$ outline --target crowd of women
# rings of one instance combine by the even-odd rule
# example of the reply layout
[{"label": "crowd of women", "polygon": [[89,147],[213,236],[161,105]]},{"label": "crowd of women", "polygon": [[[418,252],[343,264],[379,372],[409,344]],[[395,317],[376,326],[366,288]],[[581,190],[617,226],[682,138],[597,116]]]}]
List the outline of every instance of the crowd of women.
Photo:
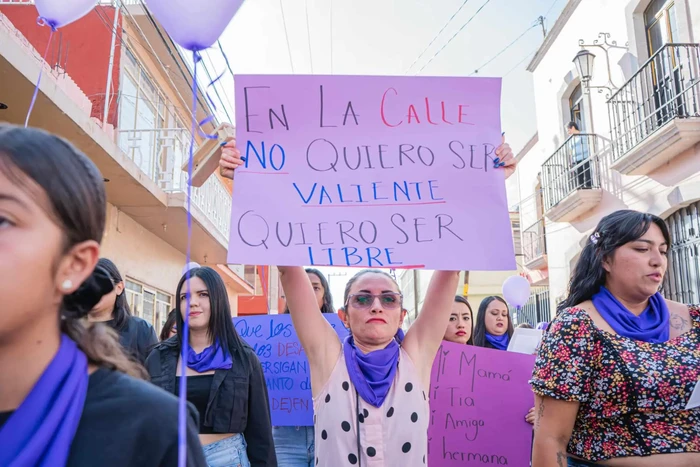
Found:
[{"label": "crowd of women", "polygon": [[[513,331],[508,305],[498,296],[483,300],[475,316],[466,298],[453,296],[458,284],[458,272],[438,271],[433,274],[421,313],[405,334],[401,327],[405,315],[400,288],[392,276],[381,270],[361,270],[347,282],[339,315],[351,334],[342,342],[322,314],[335,312],[327,281],[319,271],[293,267],[279,267],[288,310],[309,362],[314,411],[314,427],[272,427],[264,375],[256,354],[236,333],[223,280],[213,269],[198,266],[187,271],[177,285],[176,305],[158,339],[151,325],[129,313],[122,276],[112,261],[100,257],[106,202],[103,179],[94,164],[67,141],[39,130],[0,125],[0,297],[4,308],[0,322],[0,466],[175,466],[178,459],[178,389],[187,377],[186,447],[188,466],[415,466],[427,464],[430,371],[442,340],[506,351]],[[687,467],[700,465],[700,408],[685,409],[700,376],[700,309],[666,300],[658,292],[665,273],[671,240],[664,222],[657,216],[626,210],[603,217],[586,244],[572,276],[567,298],[561,304],[541,343],[531,382],[536,406],[525,416],[534,428],[532,465],[540,467],[601,465]],[[232,140],[224,149],[220,174],[231,178],[243,161]],[[498,164],[511,174],[516,164],[506,143],[497,150]],[[188,354],[181,358],[183,319],[188,317]]]}]

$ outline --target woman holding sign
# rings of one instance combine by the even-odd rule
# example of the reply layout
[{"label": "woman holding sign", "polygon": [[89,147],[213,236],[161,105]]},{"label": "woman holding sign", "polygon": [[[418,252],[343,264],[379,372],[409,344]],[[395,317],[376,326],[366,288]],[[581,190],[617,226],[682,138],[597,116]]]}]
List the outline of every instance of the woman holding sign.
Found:
[{"label": "woman holding sign", "polygon": [[[318,304],[308,277],[302,267],[279,267],[282,284],[295,328],[310,362],[312,391],[314,399],[316,439],[316,465],[334,467],[344,465],[424,465],[427,460],[427,430],[429,423],[429,409],[427,395],[434,358],[444,337],[459,276],[457,271],[438,271],[434,273],[420,314],[405,336],[400,328],[406,312],[402,305],[402,295],[394,278],[385,272],[376,270],[361,270],[347,283],[340,315],[352,333],[343,343],[329,323],[318,312]],[[221,175],[230,177],[243,162],[233,141],[222,150]],[[507,176],[514,171],[516,162],[508,145],[504,144],[495,151],[499,159],[494,165],[504,167]]]},{"label": "woman holding sign", "polygon": [[[184,329],[183,313],[189,313],[189,338],[190,344],[186,370],[187,400],[196,407],[200,415],[200,438],[208,464],[212,467],[243,466],[266,467],[277,466],[271,427],[267,389],[261,365],[253,349],[240,338],[233,325],[226,288],[219,274],[209,267],[194,267],[183,276],[177,287],[176,317],[177,329]],[[182,333],[177,334],[156,346],[147,359],[146,365],[153,383],[171,393],[178,394],[182,379],[180,358]],[[189,277],[190,302],[187,310],[187,274]]]},{"label": "woman holding sign", "polygon": [[[106,326],[85,326],[86,316],[102,297],[114,288],[113,279],[105,269],[96,267],[105,226],[106,200],[103,178],[94,163],[66,141],[43,131],[0,125],[0,278],[0,425],[0,466],[136,467],[175,466],[178,462],[178,400],[144,381],[144,369],[128,358],[119,344],[117,334]],[[207,466],[198,440],[192,410],[187,418],[187,466]]]},{"label": "woman holding sign", "polygon": [[615,212],[602,219],[589,239],[572,274],[568,297],[561,303],[556,317],[543,337],[531,383],[536,396],[537,413],[533,465],[547,467],[598,465],[621,467],[687,467],[700,465],[700,406],[689,403],[700,378],[700,308],[684,305],[664,299],[659,292],[667,267],[667,253],[671,243],[668,228],[662,219],[650,214],[625,210]]}]

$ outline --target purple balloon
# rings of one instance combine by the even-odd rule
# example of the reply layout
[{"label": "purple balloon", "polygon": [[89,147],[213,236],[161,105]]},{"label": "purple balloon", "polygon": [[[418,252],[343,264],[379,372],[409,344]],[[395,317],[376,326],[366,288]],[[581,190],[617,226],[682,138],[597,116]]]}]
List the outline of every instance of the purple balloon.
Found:
[{"label": "purple balloon", "polygon": [[507,302],[511,305],[519,308],[525,305],[529,299],[530,293],[530,282],[525,278],[519,275],[510,277],[504,282],[502,290],[503,295]]},{"label": "purple balloon", "polygon": [[146,0],[146,4],[174,41],[185,49],[192,51],[200,51],[210,47],[217,41],[240,7],[244,0]]},{"label": "purple balloon", "polygon": [[35,0],[35,4],[40,16],[45,19],[50,26],[57,29],[73,22],[81,18],[91,11],[96,6],[97,0]]}]

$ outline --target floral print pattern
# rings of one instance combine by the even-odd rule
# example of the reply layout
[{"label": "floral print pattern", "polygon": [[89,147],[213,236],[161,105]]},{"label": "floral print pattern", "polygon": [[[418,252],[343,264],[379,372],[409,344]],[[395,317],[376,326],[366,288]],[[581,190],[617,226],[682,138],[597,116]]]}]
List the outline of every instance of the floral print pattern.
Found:
[{"label": "floral print pattern", "polygon": [[686,405],[700,377],[700,307],[694,306],[689,309],[693,326],[691,330],[664,343],[647,343],[612,334],[599,329],[584,310],[577,308],[564,309],[551,324],[542,341],[530,384],[536,394],[562,400],[579,402],[580,406],[568,449],[570,454],[595,462],[613,458],[684,452],[700,452],[700,408],[685,410]]}]

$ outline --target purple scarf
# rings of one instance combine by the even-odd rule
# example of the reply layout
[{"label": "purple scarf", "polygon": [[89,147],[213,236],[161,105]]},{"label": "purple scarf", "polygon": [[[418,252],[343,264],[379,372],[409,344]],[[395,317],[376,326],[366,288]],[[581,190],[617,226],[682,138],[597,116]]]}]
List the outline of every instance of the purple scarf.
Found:
[{"label": "purple scarf", "polygon": [[615,332],[620,335],[635,340],[652,343],[662,343],[669,340],[669,311],[665,299],[658,292],[650,297],[648,306],[638,317],[627,309],[604,287],[601,287],[598,293],[591,298],[596,309]]},{"label": "purple scarf", "polygon": [[510,337],[507,332],[502,335],[498,336],[490,334],[486,331],[485,336],[486,341],[492,345],[495,349],[502,350],[507,350],[509,343]]},{"label": "purple scarf", "polygon": [[232,367],[232,358],[229,352],[225,352],[218,343],[218,342],[206,348],[202,352],[198,354],[190,347],[188,347],[188,351],[187,366],[198,373],[204,373],[212,370],[229,369]]},{"label": "purple scarf", "polygon": [[356,347],[352,335],[348,335],[345,340],[343,346],[345,360],[350,378],[359,396],[368,403],[375,407],[381,407],[393,383],[397,369],[401,343],[404,337],[404,332],[400,328],[395,337],[386,348],[365,354]]},{"label": "purple scarf", "polygon": [[89,380],[86,356],[67,335],[62,335],[60,349],[25,399],[0,430],[0,466],[64,466],[67,462],[71,445],[82,414]]}]

